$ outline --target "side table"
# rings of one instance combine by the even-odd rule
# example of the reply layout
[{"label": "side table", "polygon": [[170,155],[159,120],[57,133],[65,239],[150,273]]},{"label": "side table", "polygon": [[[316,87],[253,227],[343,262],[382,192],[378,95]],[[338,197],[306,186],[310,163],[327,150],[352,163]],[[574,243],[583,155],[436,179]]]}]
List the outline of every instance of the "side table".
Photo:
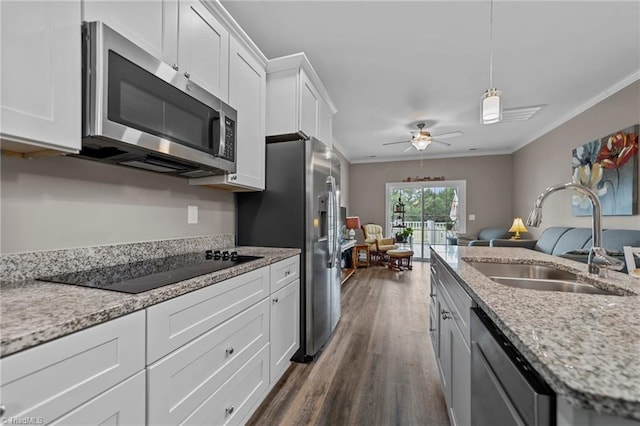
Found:
[{"label": "side table", "polygon": [[[355,270],[359,267],[370,267],[370,252],[369,245],[365,244],[361,245],[355,245],[352,250],[352,254],[353,266]],[[365,255],[361,257],[362,253]]]}]

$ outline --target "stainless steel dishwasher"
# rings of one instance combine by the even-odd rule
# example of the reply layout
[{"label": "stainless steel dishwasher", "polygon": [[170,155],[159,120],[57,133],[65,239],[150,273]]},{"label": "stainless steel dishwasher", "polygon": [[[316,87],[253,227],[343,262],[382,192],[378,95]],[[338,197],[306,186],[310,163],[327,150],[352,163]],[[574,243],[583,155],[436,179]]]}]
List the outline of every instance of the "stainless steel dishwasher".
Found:
[{"label": "stainless steel dishwasher", "polygon": [[516,425],[556,425],[556,416],[555,393],[544,381],[484,312],[478,308],[472,308],[471,323],[471,422],[475,426]]}]

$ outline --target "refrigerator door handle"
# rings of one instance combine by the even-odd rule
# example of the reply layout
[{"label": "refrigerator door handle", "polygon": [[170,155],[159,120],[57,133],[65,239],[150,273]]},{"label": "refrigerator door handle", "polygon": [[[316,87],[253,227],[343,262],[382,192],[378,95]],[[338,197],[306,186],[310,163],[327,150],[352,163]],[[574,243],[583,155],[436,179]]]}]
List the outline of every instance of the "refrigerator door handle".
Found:
[{"label": "refrigerator door handle", "polygon": [[328,264],[328,268],[334,268],[338,263],[339,244],[338,221],[339,210],[337,198],[335,180],[333,176],[327,176],[327,182],[329,195],[330,205],[328,209],[332,214],[331,221],[331,232],[329,236],[330,240],[330,259]]}]

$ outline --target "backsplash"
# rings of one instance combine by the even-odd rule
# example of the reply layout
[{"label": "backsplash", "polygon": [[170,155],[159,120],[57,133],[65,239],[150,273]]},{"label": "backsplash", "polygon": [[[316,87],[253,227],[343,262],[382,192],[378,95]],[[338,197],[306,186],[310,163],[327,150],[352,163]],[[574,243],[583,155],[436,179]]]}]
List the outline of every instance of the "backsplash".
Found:
[{"label": "backsplash", "polygon": [[132,243],[43,251],[27,253],[9,254],[0,256],[0,281],[17,281],[58,274],[67,272],[78,271],[176,255],[195,252],[204,252],[205,250],[230,248],[235,245],[235,234],[219,234],[215,235],[162,240]]}]

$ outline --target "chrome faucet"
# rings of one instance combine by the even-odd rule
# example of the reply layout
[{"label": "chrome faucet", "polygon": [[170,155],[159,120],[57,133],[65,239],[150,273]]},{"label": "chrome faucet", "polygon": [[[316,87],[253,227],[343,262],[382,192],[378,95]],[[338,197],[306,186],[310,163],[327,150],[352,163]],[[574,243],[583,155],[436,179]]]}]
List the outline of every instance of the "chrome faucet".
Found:
[{"label": "chrome faucet", "polygon": [[601,204],[597,194],[589,188],[582,185],[571,182],[552,186],[545,189],[543,193],[539,195],[532,210],[527,218],[526,225],[536,227],[540,225],[542,221],[542,206],[546,198],[551,194],[557,191],[567,189],[574,189],[586,195],[592,204],[592,246],[589,252],[587,266],[588,264],[588,273],[592,276],[605,277],[607,268],[618,270],[624,269],[625,263],[608,255],[602,245]]}]

